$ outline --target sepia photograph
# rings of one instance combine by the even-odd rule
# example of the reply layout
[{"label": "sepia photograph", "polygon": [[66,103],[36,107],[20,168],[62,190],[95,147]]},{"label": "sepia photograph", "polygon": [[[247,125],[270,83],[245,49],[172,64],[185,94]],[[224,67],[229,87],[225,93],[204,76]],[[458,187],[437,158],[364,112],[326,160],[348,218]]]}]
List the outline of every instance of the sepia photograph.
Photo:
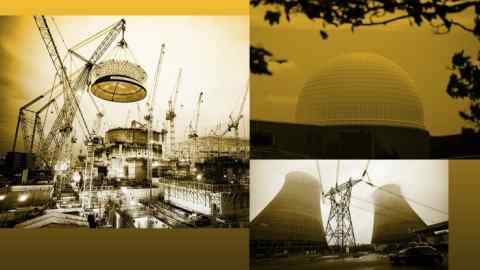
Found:
[{"label": "sepia photograph", "polygon": [[397,158],[401,159],[478,158],[480,153],[479,53],[480,23],[478,1],[282,1],[251,0],[250,4],[251,16],[251,71],[252,105],[251,110],[252,158],[261,159],[291,158],[296,159],[322,158],[359,159]]},{"label": "sepia photograph", "polygon": [[448,197],[448,161],[443,160],[255,160],[251,162],[250,256],[251,269],[355,269],[362,270],[415,269],[419,270],[448,269],[448,235],[449,228]]},{"label": "sepia photograph", "polygon": [[0,228],[235,228],[248,226],[249,200],[249,135],[249,73],[248,66],[249,16],[38,16],[0,16],[0,58],[4,64],[1,80],[2,107],[0,111]]}]

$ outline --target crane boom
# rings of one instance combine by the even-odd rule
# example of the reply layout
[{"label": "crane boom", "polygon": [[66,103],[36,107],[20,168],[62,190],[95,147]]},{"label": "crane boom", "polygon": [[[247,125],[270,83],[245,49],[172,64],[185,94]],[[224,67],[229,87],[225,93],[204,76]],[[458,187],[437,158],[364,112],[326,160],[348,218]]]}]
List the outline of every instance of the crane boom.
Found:
[{"label": "crane boom", "polygon": [[193,116],[191,121],[190,121],[188,126],[189,130],[188,138],[194,139],[198,137],[198,125],[200,113],[200,105],[203,101],[203,92],[200,92],[199,96],[198,97],[197,102],[195,107]]},{"label": "crane boom", "polygon": [[156,92],[158,88],[159,81],[163,59],[165,52],[165,44],[162,44],[161,46],[159,59],[158,61],[154,82],[153,90],[148,103],[148,110],[151,115],[153,112],[156,94]]},{"label": "crane boom", "polygon": [[178,75],[175,87],[174,86],[174,91],[168,102],[168,110],[166,114],[166,120],[169,121],[169,129],[168,133],[170,134],[170,148],[169,150],[171,155],[174,155],[175,151],[175,120],[176,114],[175,112],[176,108],[176,104],[178,96],[180,84],[181,79],[182,69],[180,69]]},{"label": "crane boom", "polygon": [[200,118],[200,105],[203,101],[203,92],[200,92],[200,95],[198,95],[197,107],[197,111],[195,115],[195,120],[194,129],[195,133],[198,133],[198,121]]},{"label": "crane boom", "polygon": [[[71,126],[76,110],[80,108],[74,92],[71,81],[67,74],[66,69],[61,58],[49,27],[46,20],[45,16],[34,16],[34,19],[46,48],[58,75],[63,86],[63,91],[64,103],[62,109],[54,123],[51,130],[46,139],[46,142],[42,143],[42,148],[39,157],[48,163],[50,160],[50,166],[52,165],[51,161],[54,161],[62,145],[65,138],[65,133],[59,131],[71,131],[71,127],[67,130],[67,126]],[[52,154],[48,149],[53,141],[55,148]],[[62,136],[63,140],[59,140],[57,136]],[[53,154],[53,157],[49,156]]]},{"label": "crane boom", "polygon": [[[153,112],[155,100],[155,92],[157,91],[163,59],[165,52],[165,44],[161,44],[160,54],[157,66],[152,94],[149,102],[148,103],[148,112],[145,118],[147,122],[147,140],[148,150],[147,155],[148,153],[147,164],[147,179],[150,183],[150,187],[152,183],[152,170],[153,148],[152,141],[153,133],[152,129],[153,119]],[[151,190],[150,188],[150,198],[151,200]]]},{"label": "crane boom", "polygon": [[80,112],[87,135],[91,137],[88,127],[79,106],[77,98],[77,93],[86,88],[89,82],[91,71],[96,62],[100,59],[117,36],[124,28],[125,22],[122,20],[106,33],[105,37],[93,53],[81,71],[73,85],[67,74],[65,67],[61,58],[46,20],[45,16],[33,16],[48,52],[63,86],[63,96],[64,100],[63,105],[54,122],[47,136],[41,143],[41,148],[38,154],[41,160],[43,160],[48,167],[52,167],[55,163],[59,153],[66,139],[72,130],[72,125],[76,115],[77,111]]},{"label": "crane boom", "polygon": [[173,106],[173,110],[175,110],[176,106],[176,104],[178,96],[180,84],[182,72],[182,69],[180,69],[178,74],[176,83],[173,95],[172,98],[173,98],[172,102],[173,102],[172,108]]},{"label": "crane boom", "polygon": [[242,111],[243,112],[244,105],[245,105],[248,94],[249,88],[248,83],[247,86],[241,103],[236,121],[238,124],[239,120],[243,117]]}]

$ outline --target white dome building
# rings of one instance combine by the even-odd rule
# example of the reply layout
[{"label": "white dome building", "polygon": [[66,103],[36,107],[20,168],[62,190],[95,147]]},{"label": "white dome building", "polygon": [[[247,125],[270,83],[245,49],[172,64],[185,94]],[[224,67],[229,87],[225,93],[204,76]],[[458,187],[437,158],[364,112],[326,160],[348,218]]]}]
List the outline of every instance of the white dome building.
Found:
[{"label": "white dome building", "polygon": [[328,62],[306,82],[298,100],[296,119],[297,123],[326,126],[331,125],[378,125],[424,129],[423,114],[423,108],[420,100],[416,94],[414,84],[408,75],[401,67],[384,57],[375,54],[365,53],[351,53],[334,58]]},{"label": "white dome building", "polygon": [[430,149],[430,136],[424,125],[423,107],[416,93],[414,82],[402,68],[385,57],[368,53],[351,53],[336,57],[324,63],[306,82],[298,98],[296,113],[296,123],[278,123],[262,121],[253,121],[252,128],[253,158],[279,156],[297,158],[429,158]]}]

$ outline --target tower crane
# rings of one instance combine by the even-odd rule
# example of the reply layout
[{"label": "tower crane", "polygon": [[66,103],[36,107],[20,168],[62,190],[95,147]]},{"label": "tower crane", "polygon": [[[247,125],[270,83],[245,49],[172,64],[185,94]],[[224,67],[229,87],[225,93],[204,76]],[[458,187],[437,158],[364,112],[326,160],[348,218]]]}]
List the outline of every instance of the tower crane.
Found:
[{"label": "tower crane", "polygon": [[236,146],[236,150],[239,152],[240,151],[239,146],[239,123],[243,116],[242,112],[247,99],[248,93],[249,88],[247,83],[243,98],[241,102],[237,117],[232,117],[233,111],[229,116],[229,121],[226,132],[224,133],[230,132],[233,128]]},{"label": "tower crane", "polygon": [[175,156],[175,120],[176,114],[175,112],[176,108],[176,104],[178,96],[182,71],[182,69],[180,69],[178,75],[176,83],[172,94],[168,102],[168,109],[166,113],[166,119],[169,123],[169,131],[168,131],[170,135],[170,147],[169,151],[171,156]]},{"label": "tower crane", "polygon": [[147,178],[151,186],[152,180],[152,168],[153,150],[153,146],[152,142],[153,132],[152,128],[154,111],[155,106],[155,98],[158,87],[160,75],[163,59],[165,52],[165,44],[161,44],[160,53],[156,71],[152,93],[148,101],[147,106],[148,111],[145,118],[147,125],[147,144],[148,148],[147,153],[148,157],[147,158]]},{"label": "tower crane", "polygon": [[200,112],[200,106],[203,101],[203,92],[200,92],[200,93],[198,97],[195,109],[193,118],[194,120],[192,126],[192,122],[190,122],[189,127],[189,131],[188,138],[190,139],[194,139],[198,138],[198,127]]},{"label": "tower crane", "polygon": [[166,122],[162,122],[162,127],[160,133],[162,144],[164,143],[166,134],[168,133],[166,125]]},{"label": "tower crane", "polygon": [[149,192],[148,211],[148,226],[151,227],[152,225],[151,215],[152,207],[151,209],[152,197],[152,171],[153,149],[153,142],[152,144],[153,136],[153,132],[152,127],[154,119],[154,111],[156,99],[155,98],[158,87],[161,70],[163,59],[165,52],[165,44],[161,44],[160,53],[157,65],[152,92],[149,99],[147,103],[147,113],[145,117],[147,128],[147,180],[149,184],[150,188]]},{"label": "tower crane", "polygon": [[[228,129],[226,129],[222,131],[222,125],[223,124],[219,123],[215,126],[215,129],[211,129],[210,134],[208,135],[214,136],[217,140],[217,147],[216,156],[219,157],[222,146],[221,141],[222,143],[221,139],[228,133]],[[212,152],[212,154],[215,152],[212,150],[211,154]],[[214,148],[213,147],[209,147],[212,149]]]},{"label": "tower crane", "polygon": [[191,152],[192,152],[192,165],[194,165],[198,154],[197,139],[199,137],[198,132],[198,126],[200,114],[200,108],[201,104],[203,101],[203,92],[200,92],[200,93],[197,100],[196,106],[194,112],[194,117],[193,115],[194,121],[192,126],[192,122],[190,122],[189,127],[189,131],[188,138],[192,140],[192,144],[193,148]]}]

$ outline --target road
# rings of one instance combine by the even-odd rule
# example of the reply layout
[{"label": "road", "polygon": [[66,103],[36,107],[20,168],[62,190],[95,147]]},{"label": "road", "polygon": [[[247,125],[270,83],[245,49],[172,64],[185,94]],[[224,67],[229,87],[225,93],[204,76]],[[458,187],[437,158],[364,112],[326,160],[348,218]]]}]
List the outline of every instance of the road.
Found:
[{"label": "road", "polygon": [[357,258],[340,258],[318,257],[313,258],[303,257],[298,257],[280,258],[257,260],[252,262],[251,267],[252,270],[282,270],[287,269],[298,270],[329,269],[340,270],[344,269],[353,270],[438,270],[449,269],[445,266],[397,266],[391,265],[387,257],[375,254],[370,254]]}]

